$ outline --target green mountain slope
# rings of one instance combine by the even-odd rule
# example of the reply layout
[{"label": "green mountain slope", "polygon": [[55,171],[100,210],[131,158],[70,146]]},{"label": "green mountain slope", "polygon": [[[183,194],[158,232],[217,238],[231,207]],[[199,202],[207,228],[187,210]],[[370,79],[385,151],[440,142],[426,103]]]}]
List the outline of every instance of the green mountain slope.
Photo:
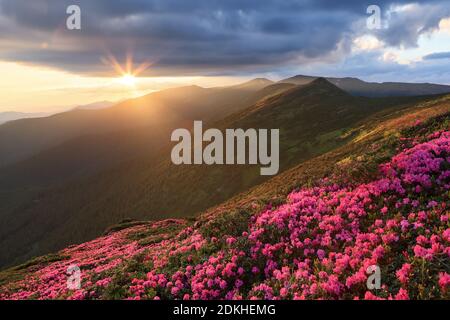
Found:
[{"label": "green mountain slope", "polygon": [[[134,99],[126,100],[109,108],[97,110],[87,109],[77,109],[47,117],[36,119],[24,119],[10,122],[0,126],[0,167],[28,158],[39,153],[73,139],[88,135],[103,134],[142,129],[147,132],[157,132],[169,128],[175,128],[193,119],[216,120],[250,105],[260,99],[265,93],[258,92],[273,83],[268,80],[257,79],[235,86],[211,88],[204,88],[197,86],[190,86],[168,89],[153,93]],[[268,88],[266,93],[271,94]]]},{"label": "green mountain slope", "polygon": [[[414,96],[450,93],[450,86],[444,85],[425,83],[412,83],[390,82],[374,83],[376,82],[367,82],[357,78],[347,77],[343,78],[327,77],[326,79],[343,90],[344,90],[356,96],[373,97],[384,97],[407,96]],[[282,80],[278,83],[291,83],[299,85],[308,84],[316,79],[318,77],[299,75]]]},{"label": "green mountain slope", "polygon": [[[192,215],[224,201],[268,179],[259,175],[259,166],[174,166],[170,160],[170,146],[158,151],[158,156],[142,156],[100,173],[34,194],[30,200],[1,216],[0,261],[4,264],[17,262],[36,255],[56,250],[66,245],[90,239],[98,235],[108,226],[125,218],[144,219],[157,219]],[[281,93],[275,93],[248,108],[214,124],[222,128],[279,128],[281,145],[280,156],[282,171],[343,145],[353,138],[353,130],[373,114],[384,110],[389,113],[427,101],[434,101],[436,97],[389,99],[374,99],[353,97],[323,79],[319,79],[308,85],[289,88]],[[3,193],[5,198],[10,195]]]},{"label": "green mountain slope", "polygon": [[[110,228],[103,237],[38,258],[0,273],[0,299],[224,299],[409,299],[448,299],[450,270],[447,261],[450,238],[448,203],[450,135],[450,95],[376,112],[354,126],[351,132],[352,138],[340,147],[304,162],[256,187],[204,212],[195,219],[183,220],[172,219],[156,222],[128,221]],[[383,288],[370,291],[365,284],[367,265],[380,266]],[[67,290],[67,267],[74,263],[82,269],[82,285],[80,290]]]}]

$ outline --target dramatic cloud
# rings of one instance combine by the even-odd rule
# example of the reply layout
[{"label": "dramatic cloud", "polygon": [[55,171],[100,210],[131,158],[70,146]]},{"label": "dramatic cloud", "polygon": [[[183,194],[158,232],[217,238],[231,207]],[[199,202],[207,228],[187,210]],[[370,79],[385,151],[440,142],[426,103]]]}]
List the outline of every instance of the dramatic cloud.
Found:
[{"label": "dramatic cloud", "polygon": [[[368,35],[375,36],[379,42],[392,47],[415,47],[420,36],[437,28],[441,19],[450,16],[447,1],[417,1],[411,6],[408,1],[376,1],[383,11],[384,29],[372,32],[366,28],[367,8],[374,1],[276,0],[197,0],[193,1],[179,0],[35,0],[31,1],[13,0],[0,0],[0,59],[46,65],[73,72],[92,74],[107,74],[112,68],[105,63],[105,58],[112,55],[122,62],[128,53],[132,53],[137,64],[146,61],[153,63],[150,74],[155,75],[254,73],[306,65],[319,60],[326,63],[336,62],[350,54],[355,39]],[[70,31],[65,28],[67,5],[78,4],[82,11],[82,31]],[[370,45],[360,40],[359,45],[366,49],[376,49]]]},{"label": "dramatic cloud", "polygon": [[388,9],[385,15],[386,25],[381,31],[377,33],[378,37],[388,45],[393,46],[398,46],[406,48],[415,47],[420,36],[429,33],[438,29],[440,20],[450,15],[450,8],[449,3],[428,1],[423,4],[416,3],[403,5],[394,5]]}]

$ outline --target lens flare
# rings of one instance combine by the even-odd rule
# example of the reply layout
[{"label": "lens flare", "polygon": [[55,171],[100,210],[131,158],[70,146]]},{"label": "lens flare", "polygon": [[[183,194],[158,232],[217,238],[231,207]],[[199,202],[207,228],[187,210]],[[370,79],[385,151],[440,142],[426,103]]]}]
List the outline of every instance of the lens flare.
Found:
[{"label": "lens flare", "polygon": [[115,56],[108,53],[106,61],[109,65],[111,65],[114,70],[118,75],[118,79],[121,84],[132,87],[136,85],[137,81],[137,77],[151,66],[151,62],[145,61],[137,66],[135,69],[134,65],[133,58],[132,54],[127,53],[125,62],[123,66],[119,63]]}]

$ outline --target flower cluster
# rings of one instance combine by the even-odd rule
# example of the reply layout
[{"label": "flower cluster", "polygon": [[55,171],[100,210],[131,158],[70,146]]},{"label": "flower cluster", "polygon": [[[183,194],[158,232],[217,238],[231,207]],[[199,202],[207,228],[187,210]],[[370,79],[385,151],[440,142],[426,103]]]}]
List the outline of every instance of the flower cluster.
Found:
[{"label": "flower cluster", "polygon": [[[353,185],[341,185],[325,180],[318,186],[296,190],[289,194],[284,204],[274,208],[270,207],[250,217],[246,230],[239,234],[227,234],[215,237],[205,236],[197,225],[188,226],[181,220],[136,226],[61,252],[67,258],[50,264],[36,271],[22,280],[5,285],[1,290],[0,299],[53,299],[57,298],[76,299],[106,298],[117,297],[129,299],[408,299],[449,298],[450,276],[450,200],[450,132],[436,132],[428,140],[401,151],[388,162],[381,166],[378,178],[370,182]],[[130,236],[151,230],[168,228],[174,224],[182,228],[171,236],[163,236],[157,241],[138,242]],[[66,268],[74,263],[82,269],[82,289],[73,291],[66,288]],[[381,289],[369,290],[366,283],[373,265],[381,269]]]}]

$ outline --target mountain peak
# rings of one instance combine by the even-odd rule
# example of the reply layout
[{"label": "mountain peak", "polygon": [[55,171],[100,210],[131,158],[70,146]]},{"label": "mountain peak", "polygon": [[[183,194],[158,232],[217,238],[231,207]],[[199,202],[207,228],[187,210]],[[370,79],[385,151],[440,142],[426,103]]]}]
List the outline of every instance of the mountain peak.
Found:
[{"label": "mountain peak", "polygon": [[272,82],[273,84],[273,81],[269,79],[260,77],[261,78],[256,78],[253,80],[260,80],[268,82]]},{"label": "mountain peak", "polygon": [[[342,90],[354,96],[373,97],[411,96],[418,95],[429,95],[450,93],[450,86],[445,85],[420,83],[384,82],[380,83],[376,82],[367,82],[355,77],[344,77],[340,78],[336,77],[326,77],[325,79]],[[303,75],[297,75],[286,79],[280,80],[279,83],[289,83],[297,85],[306,85],[310,84],[314,81],[319,79],[322,77]]]},{"label": "mountain peak", "polygon": [[245,83],[249,84],[251,83],[258,84],[273,84],[274,82],[266,78],[265,78],[259,77],[261,78],[256,78],[251,80]]},{"label": "mountain peak", "polygon": [[311,84],[331,84],[326,78],[322,77],[318,77],[318,78],[312,81]]},{"label": "mountain peak", "polygon": [[234,86],[236,88],[243,89],[247,89],[258,90],[270,85],[274,84],[274,82],[268,79],[264,78],[256,78],[251,80],[250,80],[241,84]]},{"label": "mountain peak", "polygon": [[320,77],[316,79],[307,84],[303,85],[299,87],[300,90],[319,91],[329,93],[339,94],[344,95],[348,95],[348,93],[338,87],[327,79],[322,77]]},{"label": "mountain peak", "polygon": [[301,75],[297,75],[292,77],[284,79],[279,81],[279,83],[290,83],[298,85],[304,85],[309,83],[313,81],[319,77],[313,76]]}]

